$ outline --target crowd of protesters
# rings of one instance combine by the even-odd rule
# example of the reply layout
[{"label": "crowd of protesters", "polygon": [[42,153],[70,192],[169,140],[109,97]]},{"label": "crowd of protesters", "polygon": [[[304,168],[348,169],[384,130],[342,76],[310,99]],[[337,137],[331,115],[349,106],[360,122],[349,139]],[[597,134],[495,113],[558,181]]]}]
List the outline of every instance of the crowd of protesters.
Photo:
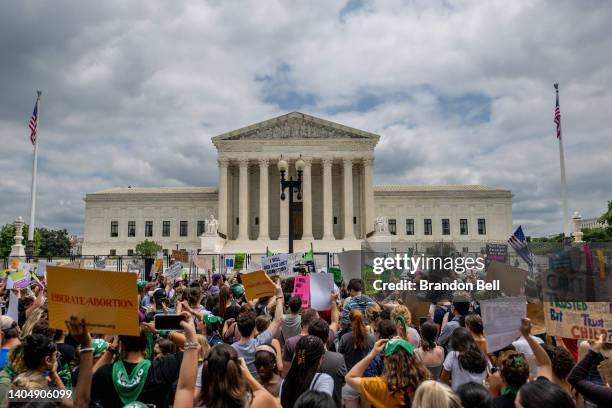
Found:
[{"label": "crowd of protesters", "polygon": [[[424,408],[521,407],[529,408],[612,407],[612,389],[604,370],[597,370],[612,357],[612,345],[601,339],[581,344],[578,359],[553,338],[545,341],[531,334],[531,321],[521,320],[521,337],[504,349],[490,353],[476,303],[467,293],[441,294],[428,318],[415,324],[409,307],[398,302],[380,304],[364,294],[363,282],[355,278],[330,295],[331,311],[303,308],[301,299],[292,297],[293,279],[277,280],[274,295],[259,299],[247,299],[239,274],[229,279],[216,273],[209,278],[167,280],[163,275],[138,283],[140,332],[138,336],[88,334],[86,320],[73,318],[62,328],[49,328],[43,279],[24,290],[14,290],[18,303],[18,318],[0,317],[1,340],[0,359],[0,406],[161,407],[285,407],[407,407]],[[70,389],[70,397],[45,401],[15,401],[14,390]],[[180,330],[157,330],[154,321],[157,314],[181,314]],[[0,294],[7,298],[9,291],[0,283]]]}]

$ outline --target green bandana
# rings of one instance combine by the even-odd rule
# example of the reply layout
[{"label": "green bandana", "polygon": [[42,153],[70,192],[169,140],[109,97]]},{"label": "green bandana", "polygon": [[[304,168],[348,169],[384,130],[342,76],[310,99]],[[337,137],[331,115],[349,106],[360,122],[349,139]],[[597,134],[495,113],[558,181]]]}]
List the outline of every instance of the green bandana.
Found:
[{"label": "green bandana", "polygon": [[137,284],[138,289],[141,289],[146,286],[148,282],[144,280],[139,280],[138,279]]},{"label": "green bandana", "polygon": [[100,357],[104,352],[106,350],[109,348],[109,343],[102,339],[93,339],[91,345],[91,346],[94,350],[93,351],[93,357],[96,358]]},{"label": "green bandana", "polygon": [[414,352],[412,345],[405,340],[401,339],[393,339],[389,340],[385,347],[384,352],[385,356],[388,357],[395,353],[398,348],[403,348],[411,356]]},{"label": "green bandana", "polygon": [[501,392],[502,395],[511,395],[516,396],[517,392],[513,387],[507,386],[508,387],[504,387]]},{"label": "green bandana", "polygon": [[235,299],[242,297],[245,291],[244,287],[240,284],[233,284],[231,287],[231,288],[234,298],[237,298]]},{"label": "green bandana", "polygon": [[152,332],[147,330],[146,333],[147,339],[147,343],[146,358],[151,361],[154,359],[155,355],[154,349],[156,340],[155,336]]},{"label": "green bandana", "polygon": [[401,326],[402,324],[403,333],[405,336],[407,327],[405,317],[401,315],[398,315],[395,320],[397,322],[395,323],[400,322]]},{"label": "green bandana", "polygon": [[212,331],[212,324],[217,323],[223,323],[224,319],[221,317],[210,314],[206,315],[205,315],[204,319],[206,324],[207,330]]},{"label": "green bandana", "polygon": [[113,364],[112,373],[113,382],[115,389],[123,404],[127,404],[136,401],[143,389],[146,381],[149,369],[151,365],[151,360],[145,359],[136,365],[133,369],[130,375],[128,375],[122,360],[120,359]]}]

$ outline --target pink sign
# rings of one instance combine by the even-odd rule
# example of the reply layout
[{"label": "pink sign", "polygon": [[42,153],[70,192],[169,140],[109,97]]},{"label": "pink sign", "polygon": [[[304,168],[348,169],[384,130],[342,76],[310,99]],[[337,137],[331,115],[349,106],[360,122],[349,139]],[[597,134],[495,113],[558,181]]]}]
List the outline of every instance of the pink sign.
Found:
[{"label": "pink sign", "polygon": [[308,308],[310,304],[309,299],[310,301],[310,276],[308,275],[303,276],[297,275],[294,279],[294,287],[292,295],[299,297],[302,301],[302,308]]}]

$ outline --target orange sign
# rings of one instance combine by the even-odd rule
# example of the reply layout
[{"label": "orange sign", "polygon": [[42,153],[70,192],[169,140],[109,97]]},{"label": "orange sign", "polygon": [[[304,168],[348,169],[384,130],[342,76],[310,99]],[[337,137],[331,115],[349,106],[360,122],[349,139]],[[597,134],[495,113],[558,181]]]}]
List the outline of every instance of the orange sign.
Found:
[{"label": "orange sign", "polygon": [[253,272],[241,275],[242,283],[245,289],[247,299],[250,300],[267,296],[273,296],[275,292],[275,284],[263,270]]},{"label": "orange sign", "polygon": [[91,333],[114,334],[137,336],[139,332],[137,285],[136,287],[137,273],[113,272],[52,266],[47,266],[47,282],[49,326],[58,329],[66,329],[65,321],[73,316],[86,319],[88,329]]}]

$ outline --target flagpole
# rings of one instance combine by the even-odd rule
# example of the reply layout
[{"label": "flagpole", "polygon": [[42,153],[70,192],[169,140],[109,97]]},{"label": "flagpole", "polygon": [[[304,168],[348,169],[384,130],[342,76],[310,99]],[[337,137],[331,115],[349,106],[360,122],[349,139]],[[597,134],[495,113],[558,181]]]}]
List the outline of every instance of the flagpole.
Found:
[{"label": "flagpole", "polygon": [[[560,160],[561,184],[562,200],[563,222],[563,231],[566,238],[570,236],[569,221],[567,198],[567,191],[566,178],[565,165],[563,144],[563,140],[562,136],[560,118],[559,121],[559,133],[558,140]],[[556,98],[557,106],[559,103],[559,84],[555,82],[554,87],[556,91]]]},{"label": "flagpole", "polygon": [[36,105],[37,114],[36,137],[34,145],[33,168],[32,172],[31,195],[30,218],[30,223],[28,231],[28,244],[31,245],[32,256],[34,247],[33,245],[35,224],[36,197],[37,177],[37,168],[38,146],[38,130],[40,126],[40,98],[42,93],[39,89],[37,92],[37,98]]}]

